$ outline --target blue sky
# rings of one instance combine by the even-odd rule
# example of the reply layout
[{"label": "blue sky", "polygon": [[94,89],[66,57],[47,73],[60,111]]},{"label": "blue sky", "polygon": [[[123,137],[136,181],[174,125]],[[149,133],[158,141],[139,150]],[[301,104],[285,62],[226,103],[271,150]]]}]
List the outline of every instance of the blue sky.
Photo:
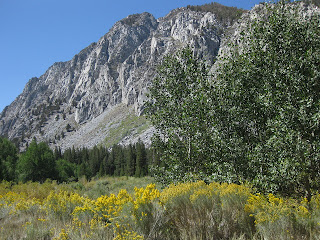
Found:
[{"label": "blue sky", "polygon": [[[0,112],[8,105],[19,95],[30,78],[35,77],[39,77],[55,62],[70,60],[76,54],[91,43],[100,40],[98,39],[108,32],[115,22],[131,14],[146,12],[153,14],[157,18],[164,16],[173,9],[190,5],[200,5],[212,2],[207,0],[111,0],[19,0],[0,0]],[[250,9],[256,4],[265,0],[214,0],[226,6],[234,6],[246,9]]]}]

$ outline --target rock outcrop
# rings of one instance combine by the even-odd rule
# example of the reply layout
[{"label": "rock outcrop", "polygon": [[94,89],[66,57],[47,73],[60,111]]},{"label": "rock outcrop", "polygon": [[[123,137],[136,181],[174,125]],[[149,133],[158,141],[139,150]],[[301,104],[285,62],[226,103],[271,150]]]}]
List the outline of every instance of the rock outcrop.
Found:
[{"label": "rock outcrop", "polygon": [[[71,146],[80,147],[84,146],[90,147],[100,143],[105,144],[113,144],[119,142],[127,143],[136,140],[141,136],[147,143],[153,128],[143,116],[139,117],[143,111],[143,105],[149,85],[156,74],[156,67],[166,55],[186,46],[194,48],[199,55],[211,63],[219,51],[221,40],[221,33],[225,28],[216,18],[215,14],[208,12],[198,12],[185,8],[181,8],[172,11],[165,17],[156,19],[149,13],[131,15],[115,24],[97,43],[93,43],[76,55],[70,61],[54,63],[41,77],[30,79],[23,91],[0,115],[0,135],[19,140],[22,149],[35,137],[40,141],[48,141],[52,147],[60,146],[64,149]],[[140,125],[134,124],[123,126],[132,114],[136,114]],[[108,141],[114,137],[115,141]]]}]

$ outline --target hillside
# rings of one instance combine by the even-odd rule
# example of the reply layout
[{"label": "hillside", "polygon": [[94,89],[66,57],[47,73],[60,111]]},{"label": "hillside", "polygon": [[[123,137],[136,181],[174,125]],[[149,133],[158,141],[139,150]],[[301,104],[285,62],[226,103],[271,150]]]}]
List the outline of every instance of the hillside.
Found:
[{"label": "hillside", "polygon": [[[120,142],[124,143],[134,142],[141,138],[145,143],[149,143],[152,135],[152,126],[141,116],[148,86],[154,77],[156,67],[166,55],[186,46],[191,46],[201,56],[211,63],[219,51],[222,35],[227,26],[225,21],[213,11],[202,11],[188,7],[173,10],[165,17],[156,20],[150,13],[135,14],[119,21],[97,42],[82,50],[69,61],[55,63],[40,77],[30,79],[23,91],[0,115],[0,135],[5,136],[14,141],[23,149],[34,137],[39,141],[47,141],[52,147],[59,146],[63,149],[71,147],[92,147],[100,143],[108,146]],[[237,10],[238,14],[243,10]],[[135,117],[135,121],[129,121]]]}]

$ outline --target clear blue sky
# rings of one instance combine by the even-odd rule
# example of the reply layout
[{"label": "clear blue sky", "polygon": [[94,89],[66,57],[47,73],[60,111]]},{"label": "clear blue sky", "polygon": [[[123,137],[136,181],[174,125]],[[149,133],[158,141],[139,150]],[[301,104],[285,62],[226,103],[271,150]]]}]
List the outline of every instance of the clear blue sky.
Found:
[{"label": "clear blue sky", "polygon": [[[30,78],[35,77],[39,77],[55,62],[70,60],[76,54],[91,43],[100,40],[98,39],[108,32],[115,22],[131,14],[146,12],[153,14],[157,18],[164,16],[172,10],[179,7],[183,7],[189,5],[200,5],[212,2],[208,0],[0,0],[0,112],[8,105],[19,95]],[[214,0],[226,6],[234,6],[246,9],[250,9],[256,4],[265,0]]]}]

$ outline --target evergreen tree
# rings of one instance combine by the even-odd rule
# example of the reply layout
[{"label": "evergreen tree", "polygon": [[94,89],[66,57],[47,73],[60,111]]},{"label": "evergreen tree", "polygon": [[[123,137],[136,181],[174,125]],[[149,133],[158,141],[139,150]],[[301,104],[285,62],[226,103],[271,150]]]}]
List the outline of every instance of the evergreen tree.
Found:
[{"label": "evergreen tree", "polygon": [[94,148],[90,150],[88,162],[89,168],[91,175],[91,176],[95,176],[99,171],[102,160],[100,156],[99,149],[97,146],[94,146]]},{"label": "evergreen tree", "polygon": [[87,178],[85,179],[90,179],[91,175],[90,171],[89,171],[86,163],[85,162],[81,163],[79,166],[78,164],[77,173],[77,177],[80,178],[84,176]]},{"label": "evergreen tree", "polygon": [[107,175],[113,175],[110,172],[110,168],[108,159],[109,157],[109,151],[108,153],[107,149],[103,148],[102,153],[103,154],[101,154],[103,158],[101,163],[99,173],[100,171],[100,176]]},{"label": "evergreen tree", "polygon": [[113,163],[114,167],[114,176],[121,176],[121,173],[123,173],[124,161],[123,153],[122,149],[119,145],[115,145],[112,147],[111,154],[111,162]]},{"label": "evergreen tree", "polygon": [[55,147],[54,154],[55,160],[58,160],[62,158],[62,154],[61,149],[60,147]]},{"label": "evergreen tree", "polygon": [[69,157],[71,157],[70,161],[71,163],[75,163],[79,164],[80,161],[77,155],[78,155],[76,150],[74,146],[73,145],[71,152],[71,156]]},{"label": "evergreen tree", "polygon": [[89,159],[89,149],[85,148],[82,148],[81,152],[80,150],[80,156],[78,161],[77,164],[79,164],[87,162]]},{"label": "evergreen tree", "polygon": [[16,146],[7,139],[5,138],[0,137],[0,180],[12,181],[15,180],[16,174],[16,164],[18,159]]},{"label": "evergreen tree", "polygon": [[67,160],[69,162],[73,163],[74,162],[72,158],[71,149],[69,148],[65,150],[63,154],[63,159]]},{"label": "evergreen tree", "polygon": [[139,139],[138,143],[136,143],[136,165],[135,176],[138,177],[142,177],[146,175],[147,175],[147,168],[148,170],[147,161],[147,156],[145,146]]},{"label": "evergreen tree", "polygon": [[134,176],[135,174],[136,155],[136,150],[134,145],[130,144],[125,148],[125,159],[126,163],[125,174],[127,176]]}]

